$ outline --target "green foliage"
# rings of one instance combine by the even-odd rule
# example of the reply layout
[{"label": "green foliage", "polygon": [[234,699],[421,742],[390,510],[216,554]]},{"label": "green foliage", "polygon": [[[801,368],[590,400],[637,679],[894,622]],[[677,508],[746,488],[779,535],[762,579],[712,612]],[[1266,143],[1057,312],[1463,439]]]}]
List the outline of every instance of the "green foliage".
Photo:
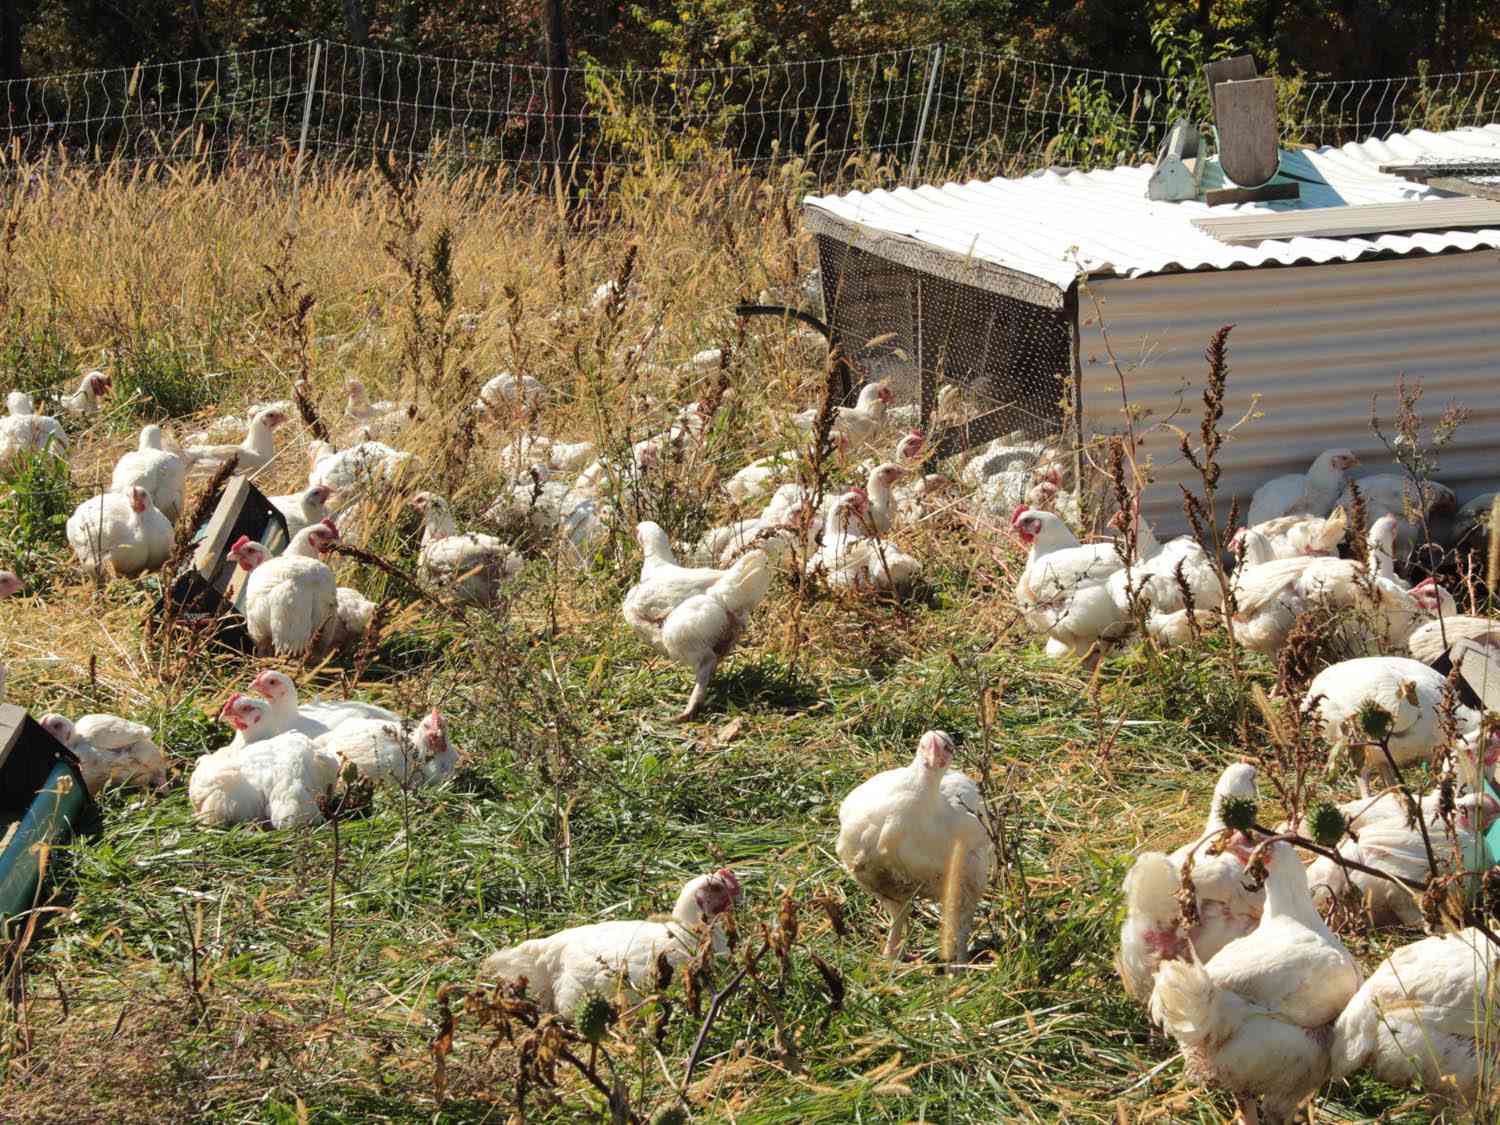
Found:
[{"label": "green foliage", "polygon": [[138,420],[150,422],[189,415],[211,406],[215,398],[213,390],[200,373],[203,365],[201,359],[173,345],[144,342],[121,353],[114,375],[113,395],[116,402],[128,404],[131,414]]},{"label": "green foliage", "polygon": [[3,332],[3,341],[0,345],[0,379],[4,380],[6,390],[19,389],[37,396],[49,395],[61,390],[71,390],[78,377],[77,359],[67,343],[60,318],[52,309],[38,322],[18,311],[13,313]]},{"label": "green foliage", "polygon": [[0,559],[30,586],[49,580],[66,560],[67,546],[65,524],[74,507],[68,462],[59,449],[56,455],[52,452],[28,452],[19,454],[4,473],[8,487],[0,496]]}]

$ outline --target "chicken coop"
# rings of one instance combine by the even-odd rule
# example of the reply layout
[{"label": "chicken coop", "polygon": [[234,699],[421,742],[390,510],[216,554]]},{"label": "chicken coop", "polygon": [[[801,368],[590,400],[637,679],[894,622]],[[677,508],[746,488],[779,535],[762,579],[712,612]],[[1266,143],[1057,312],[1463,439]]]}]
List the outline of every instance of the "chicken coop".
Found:
[{"label": "chicken coop", "polygon": [[[1224,506],[1277,474],[1300,472],[1325,448],[1351,447],[1371,473],[1394,463],[1371,427],[1372,399],[1387,422],[1394,416],[1398,378],[1423,386],[1422,412],[1431,422],[1449,402],[1465,405],[1471,416],[1443,452],[1437,476],[1463,499],[1496,487],[1500,424],[1495,341],[1500,315],[1500,125],[1438,133],[1417,132],[1333,148],[1273,148],[1274,190],[1205,192],[1190,169],[1184,190],[1160,188],[1178,156],[1164,151],[1156,164],[1089,171],[1045,170],[1027,176],[807,198],[803,216],[816,241],[830,332],[864,379],[884,377],[938,439],[939,458],[997,440],[1060,443],[1083,464],[1102,465],[1105,436],[1125,430],[1127,398],[1154,477],[1142,510],[1162,531],[1185,530],[1179,483],[1197,489],[1198,477],[1181,453],[1179,429],[1197,435],[1207,344],[1217,329],[1233,323],[1224,427],[1249,414],[1222,450],[1219,495]],[[961,391],[956,410],[938,405],[945,383]]]}]

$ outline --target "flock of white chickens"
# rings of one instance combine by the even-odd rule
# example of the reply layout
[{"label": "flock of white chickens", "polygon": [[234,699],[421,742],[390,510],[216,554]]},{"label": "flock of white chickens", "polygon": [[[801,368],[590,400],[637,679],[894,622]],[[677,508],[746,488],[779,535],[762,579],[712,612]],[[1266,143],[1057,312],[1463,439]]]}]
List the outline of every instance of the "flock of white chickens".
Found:
[{"label": "flock of white chickens", "polygon": [[[1216,623],[1230,598],[1229,628],[1245,647],[1274,656],[1303,615],[1320,608],[1352,614],[1372,655],[1340,662],[1318,673],[1302,702],[1334,753],[1357,749],[1372,700],[1390,716],[1390,750],[1398,766],[1434,759],[1447,750],[1440,719],[1446,679],[1427,664],[1461,637],[1490,639],[1496,622],[1457,615],[1452,594],[1431,580],[1408,584],[1396,569],[1428,515],[1454,512],[1453,495],[1437,483],[1376,476],[1358,481],[1371,526],[1356,559],[1336,556],[1347,532],[1353,452],[1332,449],[1303,474],[1270,482],[1257,493],[1227,571],[1191,537],[1160,543],[1139,524],[1127,540],[1081,543],[1069,523],[1078,515],[1061,461],[1047,445],[1010,434],[973,453],[955,479],[922,472],[927,440],[881,380],[833,417],[832,443],[842,464],[880,449],[892,455],[857,465],[863,486],[823,495],[796,481],[799,454],[778,454],[743,467],[723,487],[747,517],[707,532],[682,561],[656,523],[635,527],[642,568],[621,609],[631,630],[694,677],[682,720],[702,708],[714,673],[742,637],[777,568],[794,564],[837,588],[902,590],[921,575],[921,564],[889,536],[959,492],[971,513],[1003,519],[1028,553],[1013,594],[1024,619],[1054,657],[1089,658],[1146,633],[1160,645],[1185,644]],[[1337,853],[1360,869],[1321,856],[1307,869],[1285,840],[1258,840],[1230,807],[1256,799],[1256,767],[1240,762],[1223,771],[1202,837],[1171,854],[1144,853],[1129,873],[1118,967],[1126,989],[1181,1046],[1191,1077],[1231,1093],[1246,1120],[1287,1121],[1325,1081],[1365,1066],[1390,1083],[1417,1082],[1459,1102],[1474,1100],[1493,1075],[1488,980],[1497,949],[1474,929],[1401,947],[1367,978],[1318,911],[1358,895],[1372,924],[1421,924],[1420,895],[1362,869],[1378,868],[1420,884],[1428,873],[1423,835],[1392,791],[1371,792],[1374,757],[1366,758]],[[351,766],[375,782],[405,787],[443,782],[460,761],[439,711],[411,720],[367,702],[303,702],[286,674],[265,669],[224,703],[219,718],[235,731],[231,742],[193,763],[186,792],[198,817],[214,826],[258,821],[279,829],[320,823],[319,797]],[[372,485],[413,478],[420,464],[394,445],[410,413],[403,403],[371,402],[363,385],[351,381],[345,418],[352,444],[310,443],[306,489],[273,498],[292,536],[279,556],[247,538],[230,545],[230,557],[244,572],[244,622],[258,654],[325,656],[360,644],[376,607],[357,590],[339,585],[328,554]],[[964,963],[995,856],[978,784],[950,767],[956,746],[944,731],[926,732],[910,765],[875,775],[850,793],[840,807],[836,855],[891,917],[884,955],[897,958],[915,901],[942,903],[945,959]],[[650,470],[668,450],[702,438],[708,418],[695,402],[665,432],[637,443],[625,465],[600,459],[592,445],[527,433],[499,454],[513,479],[485,514],[500,535],[460,530],[447,496],[419,491],[409,501],[424,517],[418,576],[460,603],[494,607],[523,566],[510,532],[528,531],[583,559],[611,525],[610,480]],[[160,568],[171,555],[188,479],[236,458],[236,473],[253,474],[272,462],[291,403],[267,403],[176,443],[152,425],[115,467],[109,490],[82,502],[67,523],[68,542],[87,573],[131,578]],[[494,953],[482,966],[486,977],[525,978],[531,998],[566,1014],[584,997],[650,981],[660,955],[675,964],[724,951],[723,918],[743,892],[727,868],[689,881],[668,918],[585,925]],[[78,757],[87,786],[165,783],[169,763],[143,724],[101,714],[41,720]],[[1500,751],[1475,710],[1457,708],[1459,775],[1475,784],[1444,810],[1434,793],[1421,808],[1434,849],[1447,860],[1473,854],[1500,804],[1477,783]],[[0,461],[26,450],[66,451],[64,429],[16,392],[0,425]],[[506,372],[485,384],[475,411],[533,420],[546,388]],[[94,413],[111,380],[91,371],[62,408]],[[938,419],[962,409],[951,387],[938,397]],[[21,589],[14,575],[1,572],[0,597]],[[815,423],[810,412],[789,420],[806,433]]]}]

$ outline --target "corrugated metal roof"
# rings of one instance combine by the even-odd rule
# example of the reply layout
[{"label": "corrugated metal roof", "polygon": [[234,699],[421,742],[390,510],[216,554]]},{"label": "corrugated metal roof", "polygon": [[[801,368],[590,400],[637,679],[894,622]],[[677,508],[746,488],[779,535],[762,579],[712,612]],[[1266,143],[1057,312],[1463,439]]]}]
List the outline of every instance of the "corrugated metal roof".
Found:
[{"label": "corrugated metal roof", "polygon": [[809,198],[804,202],[810,227],[822,233],[856,234],[860,246],[880,254],[883,241],[902,248],[894,254],[909,258],[913,244],[970,263],[980,273],[986,265],[1036,278],[1059,290],[1068,289],[1080,271],[1093,276],[1139,277],[1181,270],[1194,271],[1277,264],[1324,263],[1500,246],[1500,228],[1339,238],[1296,238],[1243,246],[1225,244],[1191,226],[1197,217],[1445,198],[1444,194],[1379,170],[1381,164],[1453,160],[1500,160],[1500,124],[1443,132],[1422,131],[1342,146],[1283,153],[1282,170],[1315,183],[1302,185],[1300,201],[1209,206],[1195,201],[1172,203],[1147,200],[1151,165],[1091,171],[1044,171],[1021,177]]}]

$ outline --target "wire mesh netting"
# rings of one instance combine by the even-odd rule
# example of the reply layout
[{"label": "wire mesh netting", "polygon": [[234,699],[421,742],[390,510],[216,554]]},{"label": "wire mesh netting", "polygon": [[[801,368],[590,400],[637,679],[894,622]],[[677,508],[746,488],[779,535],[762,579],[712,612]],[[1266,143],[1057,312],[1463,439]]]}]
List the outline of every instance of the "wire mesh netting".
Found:
[{"label": "wire mesh netting", "polygon": [[[761,170],[797,159],[822,188],[880,175],[909,181],[1013,173],[1044,165],[1097,166],[1150,158],[1176,116],[1203,122],[1210,118],[1204,83],[1059,65],[946,45],[761,65],[653,70],[581,66],[562,71],[513,63],[445,58],[318,41],[206,58],[23,79],[5,83],[3,138],[11,160],[61,156],[80,164],[180,160],[222,161],[237,153],[297,151],[319,159],[369,159],[376,151],[418,161],[503,169],[520,181],[537,182],[561,156],[584,178],[651,161],[685,168],[714,167],[729,159]],[[1281,132],[1287,141],[1331,145],[1418,128],[1445,129],[1486,123],[1493,111],[1496,70],[1346,82],[1278,79]]]},{"label": "wire mesh netting", "polygon": [[817,243],[823,294],[834,342],[852,361],[860,386],[884,382],[894,394],[891,411],[902,424],[921,429],[938,460],[966,453],[966,473],[985,489],[981,496],[1007,514],[1034,482],[1033,470],[1042,459],[1053,457],[1070,445],[1073,417],[1065,395],[1072,370],[1072,313],[931,274],[916,260],[903,262],[854,247],[836,237],[820,234]]}]

